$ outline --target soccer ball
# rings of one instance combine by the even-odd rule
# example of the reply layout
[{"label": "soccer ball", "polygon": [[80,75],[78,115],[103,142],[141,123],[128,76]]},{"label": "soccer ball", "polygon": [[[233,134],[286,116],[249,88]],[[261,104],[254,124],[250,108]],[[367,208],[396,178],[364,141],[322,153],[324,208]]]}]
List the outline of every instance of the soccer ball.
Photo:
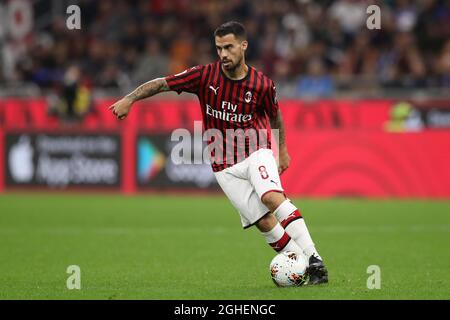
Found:
[{"label": "soccer ball", "polygon": [[287,251],[278,254],[273,258],[270,264],[270,271],[273,282],[279,287],[300,286],[304,285],[307,282],[308,278],[306,271],[308,264],[306,258],[302,255],[291,251]]}]

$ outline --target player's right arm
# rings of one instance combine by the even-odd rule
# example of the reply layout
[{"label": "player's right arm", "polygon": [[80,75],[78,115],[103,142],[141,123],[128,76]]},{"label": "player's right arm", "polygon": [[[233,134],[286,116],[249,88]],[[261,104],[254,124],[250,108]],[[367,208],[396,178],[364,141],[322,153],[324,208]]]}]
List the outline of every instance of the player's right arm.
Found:
[{"label": "player's right arm", "polygon": [[124,119],[130,111],[131,107],[135,102],[152,96],[159,93],[171,90],[165,78],[158,78],[153,80],[152,80],[145,83],[136,88],[135,90],[118,101],[109,107],[109,110],[112,110],[112,113],[120,120]]},{"label": "player's right arm", "polygon": [[182,92],[197,93],[199,89],[202,70],[203,70],[203,66],[199,65],[188,69],[180,73],[162,78],[158,78],[145,83],[138,87],[132,92],[111,106],[109,108],[117,118],[121,120],[125,118],[129,112],[133,103],[135,102],[165,91],[175,91],[179,94]]}]

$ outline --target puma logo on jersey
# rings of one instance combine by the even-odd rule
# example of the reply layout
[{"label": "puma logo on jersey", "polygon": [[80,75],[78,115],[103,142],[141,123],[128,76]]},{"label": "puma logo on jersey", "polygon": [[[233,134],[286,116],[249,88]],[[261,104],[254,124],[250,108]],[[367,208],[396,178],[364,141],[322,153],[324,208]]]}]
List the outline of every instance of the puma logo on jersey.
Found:
[{"label": "puma logo on jersey", "polygon": [[217,91],[219,88],[220,87],[214,88],[213,86],[209,86],[210,89],[214,91],[215,95],[217,95]]}]

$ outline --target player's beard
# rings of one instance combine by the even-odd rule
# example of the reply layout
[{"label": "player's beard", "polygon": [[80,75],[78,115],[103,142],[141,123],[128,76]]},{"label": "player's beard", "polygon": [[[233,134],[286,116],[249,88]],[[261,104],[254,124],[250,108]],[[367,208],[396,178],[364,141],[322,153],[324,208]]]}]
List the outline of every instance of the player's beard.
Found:
[{"label": "player's beard", "polygon": [[238,61],[234,64],[232,63],[232,59],[231,61],[230,59],[231,63],[229,67],[226,67],[224,66],[227,71],[233,73],[236,71],[237,67],[241,65],[243,58],[242,60],[242,56],[241,56]]}]

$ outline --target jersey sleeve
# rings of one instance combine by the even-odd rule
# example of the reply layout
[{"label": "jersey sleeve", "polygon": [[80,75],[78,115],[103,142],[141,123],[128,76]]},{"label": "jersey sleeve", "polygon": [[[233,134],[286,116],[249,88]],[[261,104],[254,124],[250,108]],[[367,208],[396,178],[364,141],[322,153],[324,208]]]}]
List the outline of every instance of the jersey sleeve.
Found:
[{"label": "jersey sleeve", "polygon": [[271,82],[270,80],[269,87],[264,98],[263,103],[264,109],[269,118],[273,118],[276,117],[279,107],[277,99],[276,90],[276,88],[272,80]]},{"label": "jersey sleeve", "polygon": [[201,76],[203,68],[204,67],[199,65],[185,70],[183,72],[165,77],[165,79],[169,87],[172,91],[176,91],[179,95],[182,92],[197,93],[199,90],[201,80]]}]

